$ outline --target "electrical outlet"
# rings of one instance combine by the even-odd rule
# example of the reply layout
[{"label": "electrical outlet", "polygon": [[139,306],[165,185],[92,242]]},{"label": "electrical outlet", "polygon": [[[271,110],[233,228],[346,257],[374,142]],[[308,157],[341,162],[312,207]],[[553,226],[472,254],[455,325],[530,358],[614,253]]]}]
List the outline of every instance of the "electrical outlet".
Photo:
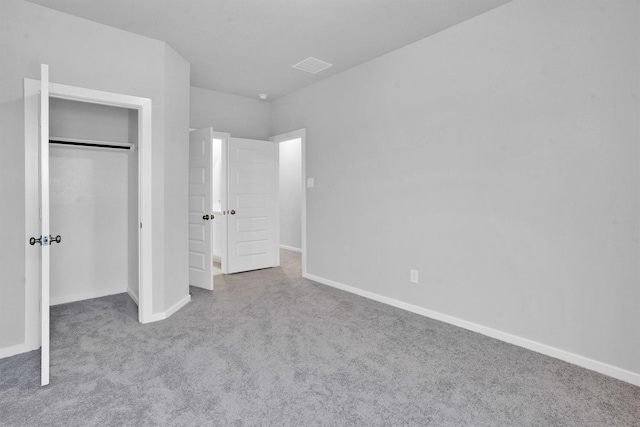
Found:
[{"label": "electrical outlet", "polygon": [[314,178],[307,178],[307,187],[310,188],[314,188]]},{"label": "electrical outlet", "polygon": [[414,269],[410,270],[410,281],[417,284],[418,282],[418,270],[412,270]]}]

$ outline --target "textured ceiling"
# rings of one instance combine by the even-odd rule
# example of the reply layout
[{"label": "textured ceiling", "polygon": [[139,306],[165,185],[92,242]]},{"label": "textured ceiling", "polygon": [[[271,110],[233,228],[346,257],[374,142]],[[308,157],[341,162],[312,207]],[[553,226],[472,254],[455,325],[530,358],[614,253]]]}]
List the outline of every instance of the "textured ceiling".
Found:
[{"label": "textured ceiling", "polygon": [[[165,41],[191,63],[191,85],[254,98],[260,93],[267,93],[272,100],[359,64],[426,37],[506,3],[511,0],[90,0],[28,0],[34,3],[134,33]],[[310,56],[329,62],[333,67],[314,75],[291,68],[294,64]]]}]

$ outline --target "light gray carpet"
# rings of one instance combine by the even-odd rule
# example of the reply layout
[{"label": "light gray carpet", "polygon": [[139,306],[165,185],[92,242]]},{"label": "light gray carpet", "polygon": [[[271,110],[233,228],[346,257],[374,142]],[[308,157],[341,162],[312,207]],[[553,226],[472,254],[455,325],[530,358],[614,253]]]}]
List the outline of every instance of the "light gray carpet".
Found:
[{"label": "light gray carpet", "polygon": [[51,385],[39,388],[39,351],[0,360],[0,425],[53,426],[97,425],[166,426],[241,425],[308,426],[312,425],[555,426],[640,426],[640,388],[536,353],[300,278],[299,255],[283,250],[283,267],[216,278],[215,292],[194,289],[193,301],[169,319],[144,326],[136,321],[136,307],[125,294],[52,307]]}]

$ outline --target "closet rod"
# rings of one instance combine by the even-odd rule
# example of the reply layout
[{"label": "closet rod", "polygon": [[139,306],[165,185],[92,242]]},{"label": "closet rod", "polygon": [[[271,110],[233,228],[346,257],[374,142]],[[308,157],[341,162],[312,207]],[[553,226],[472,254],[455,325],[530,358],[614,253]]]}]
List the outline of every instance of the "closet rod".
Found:
[{"label": "closet rod", "polygon": [[103,141],[82,140],[78,139],[64,138],[51,138],[49,141],[50,144],[72,146],[92,148],[99,148],[112,149],[133,151],[135,145],[128,143],[119,143]]}]

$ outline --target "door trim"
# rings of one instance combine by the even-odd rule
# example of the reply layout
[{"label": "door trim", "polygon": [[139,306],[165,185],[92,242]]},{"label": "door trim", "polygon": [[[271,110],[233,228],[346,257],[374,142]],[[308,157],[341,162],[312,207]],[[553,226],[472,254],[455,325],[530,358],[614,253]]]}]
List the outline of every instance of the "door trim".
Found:
[{"label": "door trim", "polygon": [[[299,138],[301,139],[301,229],[302,276],[307,277],[307,208],[306,179],[306,128],[302,128],[300,129],[273,136],[268,140],[279,143]],[[280,247],[279,224],[278,222],[278,236],[277,234],[278,247]]]},{"label": "door trim", "polygon": [[[138,315],[140,323],[148,323],[154,320],[152,309],[152,282],[153,239],[151,234],[153,220],[152,197],[152,103],[151,99],[95,90],[60,84],[49,83],[49,97],[138,110],[138,221],[140,225],[138,238],[139,256],[139,306]],[[38,127],[37,105],[34,112],[33,96],[39,93],[39,80],[24,79],[25,119],[25,192],[26,237],[33,234],[29,224],[37,222],[38,209],[37,194],[33,195],[34,181],[37,181],[38,164],[32,160],[37,148],[37,132],[34,140],[34,132]],[[25,292],[25,343],[27,351],[38,348],[40,340],[37,328],[39,313],[37,277],[34,281],[33,273],[27,267],[25,274],[27,288]],[[28,262],[32,253],[30,245],[25,245],[25,257]],[[35,219],[29,213],[37,215]]]}]

